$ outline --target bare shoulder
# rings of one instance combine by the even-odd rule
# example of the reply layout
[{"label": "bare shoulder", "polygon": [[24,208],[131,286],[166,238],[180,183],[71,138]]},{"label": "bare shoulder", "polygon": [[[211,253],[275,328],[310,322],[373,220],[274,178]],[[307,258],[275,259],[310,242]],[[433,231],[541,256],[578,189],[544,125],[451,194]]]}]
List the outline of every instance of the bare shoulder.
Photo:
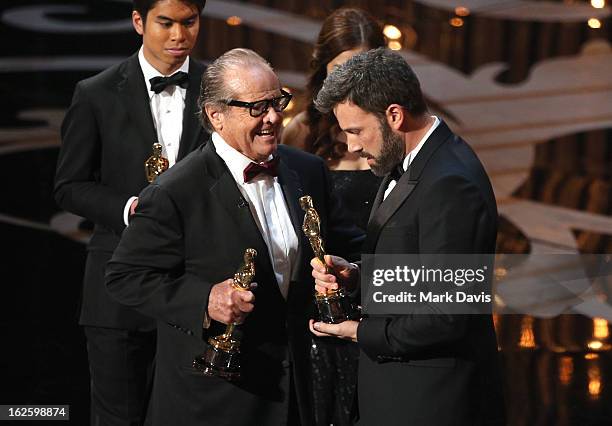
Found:
[{"label": "bare shoulder", "polygon": [[295,147],[300,149],[304,149],[306,141],[310,132],[307,122],[307,113],[304,111],[296,115],[287,125],[283,130],[281,139],[281,143],[287,145]]}]

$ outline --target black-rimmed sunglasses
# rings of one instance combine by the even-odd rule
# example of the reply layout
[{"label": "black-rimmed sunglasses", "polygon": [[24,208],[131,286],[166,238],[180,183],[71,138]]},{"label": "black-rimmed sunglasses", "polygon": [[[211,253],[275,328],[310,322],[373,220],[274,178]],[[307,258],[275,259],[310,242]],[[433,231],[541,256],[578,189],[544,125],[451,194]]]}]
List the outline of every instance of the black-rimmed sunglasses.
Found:
[{"label": "black-rimmed sunglasses", "polygon": [[267,112],[271,105],[276,112],[282,112],[288,105],[292,98],[292,94],[281,89],[281,96],[272,99],[268,99],[252,102],[246,102],[235,100],[229,100],[225,102],[229,106],[234,106],[246,108],[249,108],[249,112],[252,117],[258,117]]}]

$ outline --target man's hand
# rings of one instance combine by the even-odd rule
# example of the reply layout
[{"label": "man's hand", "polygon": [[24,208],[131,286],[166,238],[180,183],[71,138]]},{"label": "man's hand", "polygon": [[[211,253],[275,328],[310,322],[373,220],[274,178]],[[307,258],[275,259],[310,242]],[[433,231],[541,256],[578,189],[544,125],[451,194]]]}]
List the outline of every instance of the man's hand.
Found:
[{"label": "man's hand", "polygon": [[129,211],[129,215],[131,216],[135,214],[135,210],[138,204],[138,199],[136,199],[131,203]]},{"label": "man's hand", "polygon": [[358,321],[349,320],[338,324],[329,324],[321,322],[315,322],[312,318],[309,322],[310,331],[317,336],[322,337],[336,337],[347,340],[357,342],[357,330],[359,323]]},{"label": "man's hand", "polygon": [[[230,278],[220,283],[213,285],[210,292],[208,304],[208,314],[211,319],[226,324],[236,323],[239,324],[243,322],[247,316],[254,308],[255,297],[252,291],[238,290],[233,287],[233,279]],[[256,288],[256,283],[251,283],[251,289]]]},{"label": "man's hand", "polygon": [[312,274],[315,280],[315,288],[317,292],[325,294],[329,291],[338,289],[339,285],[348,290],[353,290],[357,286],[359,279],[359,270],[357,266],[340,257],[331,255],[325,255],[325,260],[327,264],[327,270],[332,273],[327,273],[326,269],[319,259],[315,258],[311,259],[311,265],[313,269]]}]

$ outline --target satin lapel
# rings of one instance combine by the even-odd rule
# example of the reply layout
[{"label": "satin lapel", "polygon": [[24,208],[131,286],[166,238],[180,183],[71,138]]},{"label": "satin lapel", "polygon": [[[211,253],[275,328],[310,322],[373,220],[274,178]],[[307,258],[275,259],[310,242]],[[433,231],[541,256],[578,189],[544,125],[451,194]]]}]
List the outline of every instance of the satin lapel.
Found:
[{"label": "satin lapel", "polygon": [[[247,201],[243,197],[234,179],[223,161],[216,153],[213,142],[209,141],[203,149],[208,167],[217,179],[216,183],[210,187],[210,192],[224,210],[232,223],[219,224],[227,227],[227,238],[239,239],[244,248],[254,248],[257,252],[258,275],[263,276],[275,277],[266,244],[253,217]],[[274,278],[274,285],[280,296],[280,291]]]},{"label": "satin lapel", "polygon": [[185,105],[183,116],[183,125],[181,138],[179,147],[178,160],[181,159],[201,144],[202,130],[201,124],[197,115],[198,107],[198,99],[200,91],[200,84],[201,78],[204,68],[198,64],[194,60],[190,60],[189,71],[189,84],[186,92]]},{"label": "satin lapel", "polygon": [[[125,78],[119,85],[119,91],[123,99],[124,104],[132,121],[138,129],[138,134],[142,136],[142,143],[148,146],[147,152],[152,150],[152,145],[158,141],[151,112],[148,94],[144,78],[138,60],[138,55],[136,54],[128,59],[127,64]],[[132,141],[125,141],[128,143]]]},{"label": "satin lapel", "polygon": [[386,175],[380,185],[374,200],[368,221],[368,225],[369,224],[383,200],[384,194],[390,180],[390,175]]},{"label": "satin lapel", "polygon": [[376,232],[376,236],[374,231],[370,229],[371,224],[373,224],[375,220],[374,218],[383,201],[384,194],[387,187],[391,179],[389,175],[386,175],[383,179],[374,200],[373,204],[368,221],[366,233],[366,239],[363,244],[362,251],[364,253],[369,253],[373,252],[375,245],[378,232]]},{"label": "satin lapel", "polygon": [[279,165],[279,180],[289,211],[291,217],[291,221],[299,241],[296,259],[298,259],[295,266],[292,270],[291,281],[297,281],[301,273],[302,265],[301,261],[304,244],[309,244],[302,230],[302,225],[304,213],[299,204],[299,198],[304,195],[300,179],[296,172],[292,170],[285,164],[281,158]]},{"label": "satin lapel", "polygon": [[[410,195],[419,181],[414,180],[410,180],[408,175],[404,174],[395,187],[384,201],[379,206],[374,214],[370,218],[367,230],[367,236],[363,251],[365,253],[370,253],[374,251],[378,238],[383,227],[391,217]],[[384,181],[388,182],[388,177]],[[385,184],[384,188],[388,187]]]}]

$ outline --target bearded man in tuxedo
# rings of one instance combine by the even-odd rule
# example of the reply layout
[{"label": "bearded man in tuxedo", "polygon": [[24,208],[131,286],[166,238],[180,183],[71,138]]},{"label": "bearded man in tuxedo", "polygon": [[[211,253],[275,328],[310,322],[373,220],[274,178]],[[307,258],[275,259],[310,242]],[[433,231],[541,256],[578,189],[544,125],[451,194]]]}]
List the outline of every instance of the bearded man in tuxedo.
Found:
[{"label": "bearded man in tuxedo", "polygon": [[[316,100],[316,107],[323,112],[333,111],[342,130],[346,134],[348,150],[366,158],[374,174],[385,177],[377,194],[369,220],[363,252],[379,256],[406,254],[428,255],[443,258],[448,255],[494,253],[497,227],[497,210],[492,188],[483,166],[467,143],[453,133],[442,120],[428,113],[417,77],[402,56],[383,48],[358,54],[329,74]],[[400,315],[366,315],[359,321],[348,321],[338,324],[310,323],[311,331],[318,336],[333,336],[356,341],[361,349],[358,384],[359,425],[378,425],[383,418],[385,425],[464,426],[503,424],[504,414],[500,375],[497,366],[497,345],[491,316],[450,314],[420,306],[420,310]],[[356,287],[360,268],[337,256],[327,256],[326,261],[333,274],[328,273],[320,261],[313,259],[311,263],[317,291],[324,292],[339,286]]]}]

